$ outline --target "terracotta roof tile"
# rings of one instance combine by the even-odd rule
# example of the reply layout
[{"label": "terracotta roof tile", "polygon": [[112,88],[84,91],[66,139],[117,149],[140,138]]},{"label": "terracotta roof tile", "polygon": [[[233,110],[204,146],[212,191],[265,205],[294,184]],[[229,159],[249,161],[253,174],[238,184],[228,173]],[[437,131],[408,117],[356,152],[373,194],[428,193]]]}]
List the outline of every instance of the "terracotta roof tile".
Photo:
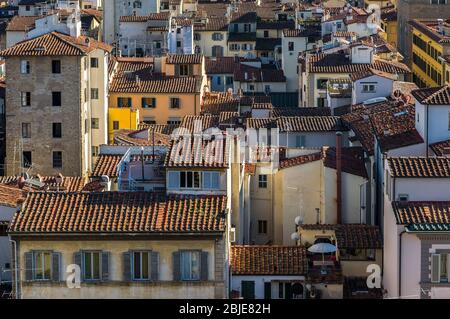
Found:
[{"label": "terracotta roof tile", "polygon": [[215,58],[206,58],[205,61],[205,70],[206,74],[233,74],[235,66],[235,61],[234,57],[217,57]]},{"label": "terracotta roof tile", "polygon": [[249,246],[233,245],[231,248],[231,266],[233,275],[304,275],[307,271],[307,264],[306,251],[304,247],[300,246]]},{"label": "terracotta roof tile", "polygon": [[420,89],[414,90],[410,93],[416,98],[418,102],[422,104],[433,105],[450,105],[450,86],[446,85],[446,86],[437,87]]},{"label": "terracotta roof tile", "polygon": [[40,17],[36,16],[14,16],[8,24],[6,31],[28,31],[34,28],[35,26],[35,21]]},{"label": "terracotta roof tile", "polygon": [[180,125],[176,124],[149,124],[142,122],[139,125],[138,130],[147,129],[156,133],[158,133],[166,135],[169,135]]},{"label": "terracotta roof tile", "polygon": [[153,137],[153,132],[151,129],[131,130],[127,130],[123,129],[115,132],[114,135],[114,144],[119,145],[127,145],[144,146],[153,145],[153,140],[156,145],[169,145],[170,141],[170,136],[165,134],[160,133],[155,131]]},{"label": "terracotta roof tile", "polygon": [[94,169],[91,175],[96,177],[104,175],[111,177],[116,177],[118,176],[117,171],[117,166],[122,158],[124,154],[113,155],[107,154],[100,154],[97,158]]},{"label": "terracotta roof tile", "polygon": [[438,201],[421,201],[399,202],[393,201],[392,205],[396,218],[397,224],[409,225],[414,224],[446,224],[450,225],[450,201],[444,201],[440,202]]},{"label": "terracotta roof tile", "polygon": [[30,194],[25,202],[21,211],[15,215],[10,226],[10,232],[23,234],[30,233],[124,233],[197,233],[220,232],[225,231],[226,196],[201,196],[175,195],[167,196],[161,193],[141,192],[60,193],[45,193],[37,192]]},{"label": "terracotta roof tile", "polygon": [[331,114],[331,109],[328,107],[275,107],[272,111],[272,116],[275,117],[279,117],[283,116],[287,117],[298,116],[330,116]]},{"label": "terracotta roof tile", "polygon": [[[33,179],[37,179],[41,178],[41,180],[45,185],[44,190],[64,192],[70,192],[79,191],[86,185],[86,181],[83,177],[79,176],[34,176]],[[0,184],[3,184],[14,187],[18,187],[19,180],[20,176],[0,176]],[[27,191],[34,191],[37,189],[34,189],[27,187]]]},{"label": "terracotta roof tile", "polygon": [[387,160],[390,170],[391,176],[396,177],[404,177],[437,178],[441,177],[450,178],[450,158],[442,157],[389,157]]},{"label": "terracotta roof tile", "polygon": [[[38,37],[20,42],[11,47],[0,52],[0,56],[6,57],[11,56],[53,56],[57,55],[64,56],[81,56],[86,54],[95,49],[101,49],[110,52],[112,47],[104,43],[96,41],[96,40],[82,36],[76,38],[57,32],[51,32]],[[89,39],[88,43],[85,41]]]},{"label": "terracotta roof tile", "polygon": [[166,156],[165,167],[169,168],[184,167],[227,168],[228,167],[229,145],[228,138],[224,135],[217,136],[213,139],[207,140],[202,136],[187,134],[189,135],[184,135],[178,136],[176,140],[172,140],[169,150]]},{"label": "terracotta roof tile", "polygon": [[182,120],[179,126],[179,129],[183,128],[187,130],[186,133],[199,133],[209,128],[213,128],[218,127],[219,116],[215,115],[187,115],[182,118]]},{"label": "terracotta roof tile", "polygon": [[159,13],[152,13],[148,15],[142,16],[137,15],[121,16],[119,19],[120,22],[146,22],[150,20],[161,20],[168,21],[170,14],[169,12],[163,12]]},{"label": "terracotta roof tile", "polygon": [[277,125],[281,132],[311,132],[334,131],[343,131],[348,130],[342,122],[340,118],[336,116],[299,116],[295,117],[281,117],[277,119]]},{"label": "terracotta roof tile", "polygon": [[444,141],[439,142],[431,144],[430,143],[430,147],[437,156],[446,156],[450,155],[450,140],[446,140]]},{"label": "terracotta roof tile", "polygon": [[228,31],[228,21],[226,17],[208,17],[206,21],[202,22],[195,22],[194,20],[194,30],[197,31]]},{"label": "terracotta roof tile", "polygon": [[203,55],[199,54],[168,54],[167,57],[166,63],[169,64],[201,64],[203,59]]},{"label": "terracotta roof tile", "polygon": [[0,184],[0,205],[11,207],[15,208],[16,207],[25,201],[27,195],[27,191],[14,187],[8,186],[4,184]]}]

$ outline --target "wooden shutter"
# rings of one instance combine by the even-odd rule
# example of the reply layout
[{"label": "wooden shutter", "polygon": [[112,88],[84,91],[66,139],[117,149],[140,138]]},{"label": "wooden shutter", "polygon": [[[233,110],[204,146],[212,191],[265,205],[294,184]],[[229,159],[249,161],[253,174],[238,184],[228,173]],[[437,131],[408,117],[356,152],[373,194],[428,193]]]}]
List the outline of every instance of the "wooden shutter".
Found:
[{"label": "wooden shutter", "polygon": [[255,297],[255,282],[253,281],[242,281],[241,284],[241,296],[245,299],[254,299]]},{"label": "wooden shutter", "polygon": [[211,188],[214,189],[219,189],[220,187],[220,173],[218,172],[212,172],[211,175]]},{"label": "wooden shutter", "polygon": [[440,280],[440,255],[438,254],[432,254],[431,265],[431,282],[439,282]]},{"label": "wooden shutter", "polygon": [[132,98],[127,98],[127,107],[131,107],[132,105]]},{"label": "wooden shutter", "polygon": [[152,107],[155,108],[156,106],[156,98],[152,98]]},{"label": "wooden shutter", "polygon": [[26,281],[30,281],[33,280],[33,252],[27,252],[24,254],[25,260],[25,279]]},{"label": "wooden shutter", "polygon": [[61,253],[57,252],[52,252],[52,271],[51,278],[52,276],[52,281],[58,282],[60,281],[61,257]]},{"label": "wooden shutter", "polygon": [[150,264],[149,262],[150,268],[150,276],[151,280],[155,281],[159,279],[159,253],[157,252],[152,252],[154,251],[150,252]]},{"label": "wooden shutter", "polygon": [[271,299],[271,282],[265,282],[264,285],[264,299]]},{"label": "wooden shutter", "polygon": [[210,189],[211,187],[211,172],[203,172],[203,188],[206,189]]},{"label": "wooden shutter", "polygon": [[201,272],[200,276],[201,281],[207,281],[208,279],[208,271],[209,273],[208,264],[208,252],[201,251],[201,263],[200,272]]},{"label": "wooden shutter", "polygon": [[181,279],[181,265],[180,261],[181,257],[181,253],[178,251],[174,252],[173,253],[173,280],[176,281],[180,281]]},{"label": "wooden shutter", "polygon": [[78,265],[80,267],[80,271],[81,281],[83,280],[84,276],[84,270],[82,264],[82,252],[80,251],[74,253],[74,264]]},{"label": "wooden shutter", "polygon": [[110,253],[108,252],[102,252],[101,255],[101,272],[102,270],[101,279],[102,281],[106,281],[109,280],[109,261]]},{"label": "wooden shutter", "polygon": [[131,281],[131,258],[132,252],[128,251],[123,253],[123,273],[124,281]]},{"label": "wooden shutter", "polygon": [[179,184],[179,180],[180,180],[179,176],[179,172],[175,171],[169,171],[168,174],[168,188],[171,189],[177,189],[180,187]]}]

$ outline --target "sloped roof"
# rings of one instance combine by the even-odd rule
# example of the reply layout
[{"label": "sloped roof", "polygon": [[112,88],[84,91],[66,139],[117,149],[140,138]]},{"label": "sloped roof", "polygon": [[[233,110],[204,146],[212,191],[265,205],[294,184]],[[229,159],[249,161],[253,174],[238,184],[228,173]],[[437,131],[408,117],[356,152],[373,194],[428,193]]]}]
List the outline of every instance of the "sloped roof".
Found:
[{"label": "sloped roof", "polygon": [[395,177],[408,178],[420,177],[421,178],[450,178],[450,158],[444,157],[421,157],[411,156],[409,157],[389,157],[387,160],[389,167],[391,176]]},{"label": "sloped roof", "polygon": [[422,104],[433,105],[450,105],[450,86],[446,85],[445,86],[419,89],[411,91],[412,95],[416,98],[418,102]]}]

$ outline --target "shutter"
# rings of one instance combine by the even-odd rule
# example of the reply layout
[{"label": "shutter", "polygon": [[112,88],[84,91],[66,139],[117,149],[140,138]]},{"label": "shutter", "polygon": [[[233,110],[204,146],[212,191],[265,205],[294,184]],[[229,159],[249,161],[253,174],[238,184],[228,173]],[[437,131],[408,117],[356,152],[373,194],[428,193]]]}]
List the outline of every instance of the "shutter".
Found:
[{"label": "shutter", "polygon": [[212,175],[211,188],[215,189],[219,189],[220,187],[220,173],[218,172],[212,172]]},{"label": "shutter", "polygon": [[150,252],[150,259],[151,259],[149,264],[150,266],[150,271],[151,277],[150,275],[151,280],[155,281],[159,279],[159,253],[157,252],[152,252],[154,251]]},{"label": "shutter", "polygon": [[144,108],[149,106],[145,104],[145,99],[143,96],[141,99],[141,107]]},{"label": "shutter", "polygon": [[124,281],[131,281],[131,254],[133,254],[129,251],[123,253],[123,273]]},{"label": "shutter", "polygon": [[53,252],[52,255],[52,281],[57,282],[61,281],[60,280],[61,259],[61,253],[55,252]]},{"label": "shutter", "polygon": [[168,188],[171,189],[176,189],[180,187],[179,184],[179,172],[173,171],[169,171],[168,176]]},{"label": "shutter", "polygon": [[83,280],[84,276],[84,270],[82,266],[82,252],[80,251],[74,253],[74,264],[78,265],[80,268],[81,281]]},{"label": "shutter", "polygon": [[24,254],[25,260],[25,279],[26,281],[30,281],[33,280],[33,253],[31,252],[27,252]]},{"label": "shutter", "polygon": [[203,172],[203,188],[206,189],[210,189],[211,187],[211,172]]},{"label": "shutter", "polygon": [[187,75],[192,76],[193,76],[193,65],[189,65],[189,74]]},{"label": "shutter", "polygon": [[101,255],[101,272],[102,270],[101,279],[102,281],[106,281],[109,280],[109,261],[110,253],[108,252],[102,252]]},{"label": "shutter", "polygon": [[439,282],[440,280],[440,255],[438,254],[432,254],[431,265],[431,282]]},{"label": "shutter", "polygon": [[132,105],[132,98],[127,98],[127,103],[128,101],[127,106],[127,107],[131,107]]},{"label": "shutter", "polygon": [[208,279],[208,271],[209,273],[208,264],[208,252],[201,251],[201,265],[200,269],[201,273],[201,281],[207,281]]},{"label": "shutter", "polygon": [[156,98],[152,98],[152,107],[155,108],[156,106]]},{"label": "shutter", "polygon": [[265,282],[264,285],[264,299],[271,299],[271,282]]},{"label": "shutter", "polygon": [[124,105],[121,104],[122,100],[122,98],[118,97],[117,100],[117,107],[121,107]]},{"label": "shutter", "polygon": [[300,138],[300,142],[302,147],[306,146],[306,136],[301,136]]},{"label": "shutter", "polygon": [[178,251],[174,252],[173,253],[173,280],[176,281],[180,281],[181,279],[181,267],[180,258],[181,253]]}]

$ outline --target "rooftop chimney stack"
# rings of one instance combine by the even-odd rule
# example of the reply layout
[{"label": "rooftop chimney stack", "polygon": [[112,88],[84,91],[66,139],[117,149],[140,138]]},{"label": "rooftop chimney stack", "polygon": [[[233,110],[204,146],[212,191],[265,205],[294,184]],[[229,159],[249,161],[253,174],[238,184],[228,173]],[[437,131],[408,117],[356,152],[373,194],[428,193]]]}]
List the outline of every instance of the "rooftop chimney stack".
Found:
[{"label": "rooftop chimney stack", "polygon": [[444,35],[444,20],[440,18],[438,19],[437,20],[437,32],[442,35]]}]

